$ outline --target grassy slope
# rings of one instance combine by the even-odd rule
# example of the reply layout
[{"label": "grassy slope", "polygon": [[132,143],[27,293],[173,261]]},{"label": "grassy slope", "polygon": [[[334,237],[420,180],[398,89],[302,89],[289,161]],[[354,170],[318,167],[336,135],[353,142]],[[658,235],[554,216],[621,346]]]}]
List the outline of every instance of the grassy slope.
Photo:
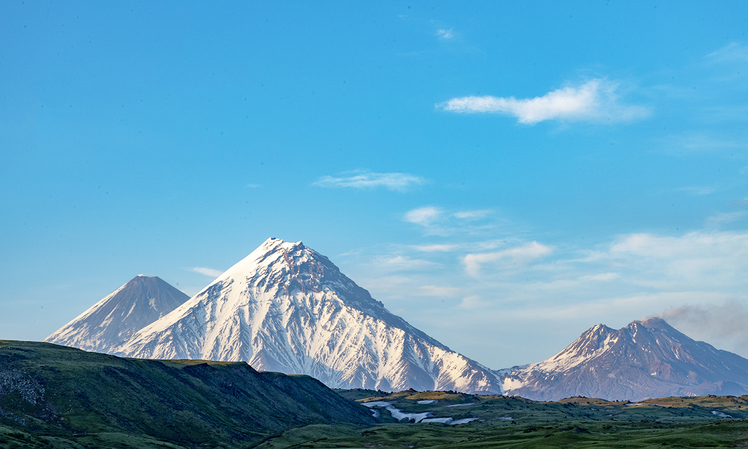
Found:
[{"label": "grassy slope", "polygon": [[309,376],[287,376],[276,373],[258,373],[244,363],[169,361],[126,359],[43,343],[0,341],[0,447],[128,447],[247,447],[272,433],[303,424],[373,423],[370,412],[357,404],[343,399]]}]

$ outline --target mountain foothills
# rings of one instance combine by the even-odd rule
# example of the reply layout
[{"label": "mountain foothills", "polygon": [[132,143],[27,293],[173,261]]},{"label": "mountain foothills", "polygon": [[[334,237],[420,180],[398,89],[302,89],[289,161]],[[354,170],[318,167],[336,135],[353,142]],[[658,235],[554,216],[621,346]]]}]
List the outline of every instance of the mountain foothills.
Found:
[{"label": "mountain foothills", "polygon": [[101,300],[63,327],[45,339],[46,342],[79,348],[84,350],[107,353],[123,343],[137,331],[167,314],[190,298],[187,295],[157,277],[139,275]]},{"label": "mountain foothills", "polygon": [[381,303],[343,274],[328,258],[301,244],[271,238],[190,299],[158,278],[136,277],[45,340],[49,342],[128,357],[164,359],[200,359],[222,361],[245,361],[258,370],[310,375],[332,388],[394,390],[452,390],[473,394],[505,394],[545,401],[575,396],[595,397],[610,400],[639,400],[653,397],[748,393],[748,360],[689,338],[658,318],[636,321],[617,331],[601,324],[592,328],[558,354],[540,363],[494,371],[457,353],[388,311]]},{"label": "mountain foothills", "polygon": [[574,396],[583,396],[614,400],[639,400],[672,396],[696,396],[709,394],[726,395],[739,395],[748,393],[748,360],[729,352],[717,349],[707,343],[695,341],[675,329],[658,317],[633,322],[621,329],[615,330],[601,324],[589,329],[562,351],[545,361],[511,369],[504,379],[505,393],[535,400],[552,401]]},{"label": "mountain foothills", "polygon": [[190,361],[162,361],[127,359],[39,342],[0,341],[0,447],[246,447],[288,427],[312,424],[346,424],[369,425],[377,422],[368,409],[338,395],[316,380],[307,376],[288,376],[277,373],[259,373],[245,363]]}]

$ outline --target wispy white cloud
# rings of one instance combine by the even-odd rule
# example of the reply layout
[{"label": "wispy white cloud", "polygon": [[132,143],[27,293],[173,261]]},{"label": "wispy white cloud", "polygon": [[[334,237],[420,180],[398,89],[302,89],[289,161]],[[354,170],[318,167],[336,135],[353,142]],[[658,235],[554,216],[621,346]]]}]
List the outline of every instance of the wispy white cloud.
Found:
[{"label": "wispy white cloud", "polygon": [[[669,154],[679,156],[688,155],[696,153],[728,151],[741,150],[748,148],[748,144],[744,140],[734,139],[717,138],[703,133],[689,133],[684,135],[669,136],[663,139],[664,147],[664,151]],[[744,117],[748,109],[739,114]]]},{"label": "wispy white cloud", "polygon": [[479,295],[471,295],[464,297],[458,307],[462,309],[474,309],[480,307],[484,305],[484,301],[482,299]]},{"label": "wispy white cloud", "polygon": [[518,263],[524,262],[548,255],[552,252],[552,248],[534,241],[525,245],[501,251],[489,253],[467,254],[463,259],[463,263],[465,267],[465,271],[472,277],[478,277],[482,266],[487,263],[508,259]]},{"label": "wispy white cloud", "polygon": [[263,187],[259,184],[246,184],[246,187],[249,188],[258,188]]},{"label": "wispy white cloud", "polygon": [[[673,258],[681,259],[685,258],[700,257],[734,256],[748,253],[748,233],[742,232],[717,232],[695,231],[679,236],[660,236],[646,233],[630,234],[622,237],[612,244],[610,251],[612,255],[619,256],[623,254],[660,259]],[[748,266],[748,258],[745,262]]]},{"label": "wispy white cloud", "polygon": [[590,261],[602,265],[617,267],[617,271],[623,273],[620,267],[626,267],[626,272],[622,277],[622,281],[630,285],[649,289],[653,291],[680,291],[714,289],[716,291],[740,291],[748,285],[748,281],[744,275],[748,268],[748,232],[714,231],[703,230],[691,232],[680,236],[661,236],[644,233],[622,236],[612,243],[607,250],[594,254]]},{"label": "wispy white cloud", "polygon": [[714,62],[748,62],[748,46],[735,42],[733,42],[707,55],[707,59],[708,59]]},{"label": "wispy white cloud", "polygon": [[651,294],[638,294],[599,298],[585,301],[576,301],[567,303],[520,308],[505,311],[504,316],[516,319],[522,318],[527,319],[555,321],[560,320],[577,320],[582,318],[588,322],[587,326],[595,322],[609,322],[610,316],[621,315],[626,317],[620,324],[624,325],[635,319],[645,317],[647,313],[642,314],[642,310],[660,310],[675,302],[691,301],[699,299],[716,302],[724,301],[724,295],[700,291],[691,292],[663,292]]},{"label": "wispy white cloud", "polygon": [[748,215],[748,211],[734,211],[736,212],[719,213],[711,216],[707,218],[706,223],[708,227],[717,227],[725,224],[734,222],[738,221],[742,219],[747,215]]},{"label": "wispy white cloud", "polygon": [[455,217],[459,219],[471,220],[480,219],[485,217],[492,212],[489,210],[473,210],[469,211],[459,211],[452,214]]},{"label": "wispy white cloud", "polygon": [[431,253],[438,252],[450,252],[456,250],[460,246],[455,244],[433,244],[429,245],[412,245],[411,248],[421,252]]},{"label": "wispy white cloud", "polygon": [[689,186],[687,187],[683,187],[675,189],[676,191],[688,193],[694,195],[708,195],[713,193],[717,191],[716,187],[704,186]]},{"label": "wispy white cloud", "polygon": [[447,28],[444,28],[437,30],[436,34],[440,39],[449,40],[454,39],[455,35],[452,28],[446,29]]},{"label": "wispy white cloud", "polygon": [[609,273],[604,273],[592,275],[586,275],[579,277],[579,280],[584,281],[595,281],[606,282],[614,280],[620,277],[620,273],[611,272],[607,272]]},{"label": "wispy white cloud", "polygon": [[[564,344],[572,341],[584,330],[597,323],[604,323],[612,327],[623,327],[632,320],[689,304],[708,309],[730,300],[748,306],[748,231],[705,230],[669,235],[650,233],[625,234],[597,243],[590,247],[522,238],[521,234],[503,239],[472,239],[461,233],[433,242],[446,246],[418,245],[391,245],[387,247],[388,257],[366,257],[372,263],[361,269],[368,281],[360,284],[392,310],[405,306],[403,316],[428,332],[430,327],[446,334],[453,332],[450,341],[461,341],[458,336],[470,329],[476,338],[487,339],[512,335],[509,329],[496,330],[492,322],[512,323],[514,332],[524,327],[542,328],[541,333]],[[702,331],[698,326],[686,327],[684,319],[670,323],[694,338],[701,338],[718,347],[736,351],[740,349],[738,340],[706,332],[720,323],[717,312]],[[526,363],[542,359],[534,349],[525,347],[516,354],[517,360],[497,359],[493,366],[497,368],[521,362]],[[453,211],[443,210],[442,219],[455,220]],[[741,355],[748,356],[748,347],[744,346]],[[532,357],[522,355],[523,350],[533,353]],[[698,309],[688,316],[697,319]],[[389,273],[400,275],[393,279],[388,278]],[[432,307],[437,300],[440,307]]]},{"label": "wispy white cloud", "polygon": [[379,259],[376,262],[380,269],[384,269],[386,271],[399,271],[418,270],[426,268],[433,268],[440,265],[437,263],[421,259],[412,258],[407,256],[397,255],[398,256],[387,257]]},{"label": "wispy white cloud", "polygon": [[513,97],[471,96],[454,98],[435,106],[448,112],[465,113],[497,113],[516,117],[520,123],[533,124],[546,120],[577,121],[600,123],[626,122],[643,118],[651,114],[648,107],[624,104],[618,99],[619,84],[603,79],[593,79],[577,87],[570,86],[550,92],[543,96],[530,99],[517,99]]},{"label": "wispy white cloud", "polygon": [[430,285],[425,285],[418,288],[418,294],[423,296],[446,297],[454,297],[460,294],[461,289],[453,287]]},{"label": "wispy white cloud", "polygon": [[223,272],[223,271],[205,267],[193,267],[188,270],[195,272],[214,278],[220,276]]},{"label": "wispy white cloud", "polygon": [[404,192],[416,186],[421,185],[426,183],[426,179],[415,175],[404,173],[396,173],[353,172],[350,176],[337,177],[329,176],[323,176],[313,183],[314,186],[333,188],[343,188],[370,189],[382,187],[392,191],[397,191]]},{"label": "wispy white cloud", "polygon": [[485,220],[491,215],[492,211],[488,210],[471,210],[449,211],[433,206],[424,206],[406,212],[403,217],[404,221],[422,226],[426,234],[433,235],[446,236],[454,234],[458,232],[463,233],[474,233],[493,228],[496,224]]},{"label": "wispy white cloud", "polygon": [[430,226],[442,216],[444,212],[440,209],[432,206],[427,206],[408,211],[404,217],[404,221],[424,226]]}]

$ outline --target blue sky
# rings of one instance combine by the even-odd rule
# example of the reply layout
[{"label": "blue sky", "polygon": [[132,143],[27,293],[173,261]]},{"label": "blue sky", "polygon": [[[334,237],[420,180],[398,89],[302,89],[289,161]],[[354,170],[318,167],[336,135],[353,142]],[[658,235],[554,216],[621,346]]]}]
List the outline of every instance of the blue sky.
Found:
[{"label": "blue sky", "polygon": [[138,273],[156,275],[192,295],[271,236],[304,243],[328,257],[392,311],[459,352],[495,368],[540,361],[563,348],[587,328],[601,322],[614,327],[657,313],[691,336],[748,357],[748,276],[748,5],[744,2],[385,2],[271,2],[4,2],[0,3],[0,286],[0,338],[41,340]]}]

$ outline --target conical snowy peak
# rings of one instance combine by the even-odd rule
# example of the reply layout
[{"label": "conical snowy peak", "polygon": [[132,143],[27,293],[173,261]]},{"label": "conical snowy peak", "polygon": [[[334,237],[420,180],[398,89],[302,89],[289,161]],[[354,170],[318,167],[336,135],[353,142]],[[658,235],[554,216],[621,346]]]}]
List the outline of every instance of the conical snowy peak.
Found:
[{"label": "conical snowy peak", "polygon": [[659,317],[635,321],[617,331],[600,324],[588,330],[574,342],[558,354],[542,362],[511,370],[503,384],[508,394],[518,395],[537,400],[554,400],[577,395],[600,398],[637,400],[654,397],[718,394],[748,394],[748,360],[729,352],[716,349],[707,343],[695,341],[673,328]]},{"label": "conical snowy peak", "polygon": [[276,239],[269,239],[192,298],[167,316],[144,328],[118,349],[119,354],[136,357],[159,358],[181,358],[246,361],[259,370],[278,371],[291,374],[309,374],[332,387],[396,389],[450,389],[469,392],[501,393],[499,378],[488,369],[454,352],[393,314],[345,275],[327,258],[299,242],[292,243]]},{"label": "conical snowy peak", "polygon": [[157,277],[138,275],[45,339],[46,342],[59,344],[97,352],[108,352],[120,345],[137,331],[165,315],[187,300],[188,296]]},{"label": "conical snowy peak", "polygon": [[303,295],[309,293],[333,293],[348,307],[355,309],[367,315],[376,317],[390,325],[415,334],[433,344],[440,345],[437,341],[411,326],[401,318],[388,311],[382,303],[373,299],[369,293],[346,276],[325,256],[307,247],[301,242],[288,242],[275,238],[270,238],[243,260],[233,266],[215,280],[213,284],[240,281],[261,287],[265,293],[273,290],[286,294],[290,292],[299,292]]}]

